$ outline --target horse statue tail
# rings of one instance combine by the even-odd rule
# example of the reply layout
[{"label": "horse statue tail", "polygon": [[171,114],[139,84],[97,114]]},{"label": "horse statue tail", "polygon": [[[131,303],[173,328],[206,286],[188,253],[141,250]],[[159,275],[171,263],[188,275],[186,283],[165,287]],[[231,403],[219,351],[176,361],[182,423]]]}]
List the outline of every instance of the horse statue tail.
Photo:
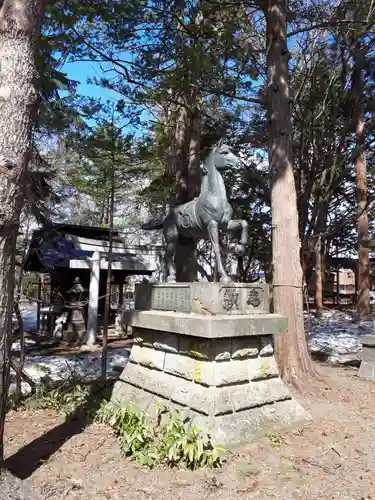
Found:
[{"label": "horse statue tail", "polygon": [[141,229],[146,230],[156,230],[161,229],[163,228],[163,224],[166,217],[165,215],[161,215],[141,225]]}]

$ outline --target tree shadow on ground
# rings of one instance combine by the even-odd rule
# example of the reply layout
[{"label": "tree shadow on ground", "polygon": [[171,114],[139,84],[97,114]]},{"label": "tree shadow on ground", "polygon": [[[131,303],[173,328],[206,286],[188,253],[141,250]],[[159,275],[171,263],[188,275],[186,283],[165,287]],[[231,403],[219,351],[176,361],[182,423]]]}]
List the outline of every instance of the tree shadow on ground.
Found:
[{"label": "tree shadow on ground", "polygon": [[30,443],[19,449],[16,453],[5,460],[3,467],[8,470],[14,475],[23,480],[28,478],[72,437],[81,433],[88,426],[92,423],[99,408],[103,400],[107,400],[111,397],[114,381],[99,385],[92,384],[89,396],[83,405],[67,416],[64,422],[50,430]]}]

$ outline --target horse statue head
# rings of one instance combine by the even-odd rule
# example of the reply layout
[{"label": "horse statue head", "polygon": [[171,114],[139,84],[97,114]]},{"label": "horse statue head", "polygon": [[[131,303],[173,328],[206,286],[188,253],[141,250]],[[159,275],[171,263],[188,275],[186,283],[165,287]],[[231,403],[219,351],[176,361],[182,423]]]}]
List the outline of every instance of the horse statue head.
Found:
[{"label": "horse statue head", "polygon": [[224,143],[223,139],[220,139],[215,145],[203,166],[203,174],[208,174],[209,169],[213,167],[220,172],[237,167],[240,163],[240,159],[233,153],[228,145]]}]

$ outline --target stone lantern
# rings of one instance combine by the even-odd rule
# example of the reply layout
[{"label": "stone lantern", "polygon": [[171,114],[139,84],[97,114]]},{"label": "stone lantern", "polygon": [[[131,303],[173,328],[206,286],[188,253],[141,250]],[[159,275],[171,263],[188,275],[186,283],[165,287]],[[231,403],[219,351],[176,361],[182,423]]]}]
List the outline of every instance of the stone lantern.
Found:
[{"label": "stone lantern", "polygon": [[83,342],[86,330],[84,309],[84,305],[82,301],[82,295],[85,291],[80,281],[80,277],[76,277],[72,287],[67,292],[69,299],[67,306],[68,317],[67,328],[64,335],[64,339],[69,342]]}]

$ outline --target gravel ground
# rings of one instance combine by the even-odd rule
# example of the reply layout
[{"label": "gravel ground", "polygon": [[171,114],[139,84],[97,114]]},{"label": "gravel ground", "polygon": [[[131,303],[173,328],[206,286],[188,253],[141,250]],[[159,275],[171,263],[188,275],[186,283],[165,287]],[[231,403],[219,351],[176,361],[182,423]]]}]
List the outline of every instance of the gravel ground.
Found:
[{"label": "gravel ground", "polygon": [[375,498],[375,448],[373,444],[375,429],[375,384],[358,379],[355,370],[322,366],[324,379],[313,384],[300,401],[312,414],[313,420],[300,428],[281,434],[271,434],[242,448],[237,455],[229,455],[223,469],[192,472],[186,470],[159,468],[152,470],[142,469],[132,462],[121,457],[116,441],[108,429],[94,424],[83,428],[82,421],[65,422],[62,416],[49,411],[26,411],[10,412],[7,419],[5,448],[8,458],[6,464],[12,473],[25,480],[25,485],[32,489],[37,499],[44,500],[68,499],[73,500],[131,499],[142,500],[209,500],[219,498],[223,500],[251,499],[306,500],[318,499],[355,500]]}]

